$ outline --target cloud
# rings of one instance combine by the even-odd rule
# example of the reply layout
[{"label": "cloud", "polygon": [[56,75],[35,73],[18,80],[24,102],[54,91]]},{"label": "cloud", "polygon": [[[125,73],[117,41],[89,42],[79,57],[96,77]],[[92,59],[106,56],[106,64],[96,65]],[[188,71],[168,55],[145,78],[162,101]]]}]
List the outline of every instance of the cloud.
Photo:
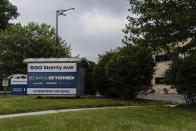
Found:
[{"label": "cloud", "polygon": [[68,9],[73,7],[77,10],[68,13],[66,17],[59,17],[59,35],[68,42],[71,46],[73,56],[78,54],[82,57],[86,57],[91,60],[96,61],[99,53],[100,54],[112,48],[115,48],[122,45],[121,42],[123,35],[122,30],[127,22],[126,17],[128,13],[129,4],[128,6],[128,0],[67,0],[9,0],[18,7],[19,13],[21,14],[19,18],[13,22],[21,22],[22,24],[26,24],[31,21],[39,23],[45,23],[55,27],[56,23],[55,18],[56,20],[55,11],[61,9]]},{"label": "cloud", "polygon": [[107,34],[109,35],[115,33],[117,33],[122,30],[124,23],[124,21],[115,17],[111,16],[112,15],[97,14],[95,15],[93,17],[89,16],[89,15],[84,18],[89,19],[87,20],[87,24],[85,30],[86,35],[90,36],[99,35]]}]

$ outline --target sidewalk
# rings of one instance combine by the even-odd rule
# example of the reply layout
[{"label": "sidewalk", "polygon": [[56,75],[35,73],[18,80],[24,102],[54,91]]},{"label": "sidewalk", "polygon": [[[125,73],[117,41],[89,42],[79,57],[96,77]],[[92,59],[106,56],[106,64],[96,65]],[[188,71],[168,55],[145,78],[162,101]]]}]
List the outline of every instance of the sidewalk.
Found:
[{"label": "sidewalk", "polygon": [[118,109],[127,108],[142,107],[140,106],[119,106],[117,107],[104,107],[92,108],[88,108],[72,109],[68,109],[52,110],[43,111],[35,112],[30,112],[24,113],[14,114],[0,115],[0,119],[7,118],[19,117],[26,116],[42,115],[47,114],[51,114],[65,112],[81,111],[88,110],[93,110],[108,109],[113,109],[111,108],[115,109],[113,108]]}]

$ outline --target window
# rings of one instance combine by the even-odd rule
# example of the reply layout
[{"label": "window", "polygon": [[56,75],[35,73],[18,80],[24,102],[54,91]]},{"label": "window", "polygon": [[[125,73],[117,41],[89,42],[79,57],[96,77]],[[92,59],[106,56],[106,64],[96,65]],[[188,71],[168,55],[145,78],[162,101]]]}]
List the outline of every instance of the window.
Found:
[{"label": "window", "polygon": [[156,62],[169,61],[172,59],[170,58],[166,55],[157,55],[159,56],[155,56],[155,60]]},{"label": "window", "polygon": [[156,77],[155,80],[155,84],[165,84],[164,80],[163,82],[163,77]]},{"label": "window", "polygon": [[184,53],[184,58],[188,57],[192,54],[190,53],[192,52],[188,51]]}]

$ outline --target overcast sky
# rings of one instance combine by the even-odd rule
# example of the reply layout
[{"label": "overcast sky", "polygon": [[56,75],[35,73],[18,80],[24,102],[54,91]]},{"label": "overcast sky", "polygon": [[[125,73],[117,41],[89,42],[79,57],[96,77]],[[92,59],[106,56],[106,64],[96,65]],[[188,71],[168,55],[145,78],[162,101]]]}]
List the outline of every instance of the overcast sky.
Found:
[{"label": "overcast sky", "polygon": [[112,48],[113,49],[122,45],[121,40],[122,42],[123,35],[122,30],[127,22],[128,9],[129,7],[128,0],[10,0],[10,2],[18,7],[18,11],[20,15],[16,21],[22,23],[24,26],[30,22],[45,23],[50,25],[55,28],[56,24],[56,10],[64,9],[68,9],[74,7],[76,10],[72,12],[68,12],[66,16],[59,16],[59,35],[71,45],[72,53],[73,57],[78,54],[82,57],[86,57],[90,60],[97,61],[98,55],[104,53],[104,51],[107,51]]}]

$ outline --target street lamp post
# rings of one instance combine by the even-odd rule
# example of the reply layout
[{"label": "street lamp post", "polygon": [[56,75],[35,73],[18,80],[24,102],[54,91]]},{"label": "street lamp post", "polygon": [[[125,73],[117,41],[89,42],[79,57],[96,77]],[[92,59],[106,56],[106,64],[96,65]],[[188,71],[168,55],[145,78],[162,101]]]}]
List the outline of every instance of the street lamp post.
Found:
[{"label": "street lamp post", "polygon": [[[58,16],[61,15],[66,16],[65,12],[66,14],[66,12],[75,10],[75,8],[69,8],[71,9],[63,10],[57,10],[56,13],[56,46],[58,47],[59,45],[58,32]],[[56,53],[57,57],[58,55],[58,50],[59,49],[57,47]]]},{"label": "street lamp post", "polygon": [[[59,15],[58,11],[56,11],[56,45],[58,48],[58,15]],[[57,52],[57,51],[56,50],[56,52]]]}]

